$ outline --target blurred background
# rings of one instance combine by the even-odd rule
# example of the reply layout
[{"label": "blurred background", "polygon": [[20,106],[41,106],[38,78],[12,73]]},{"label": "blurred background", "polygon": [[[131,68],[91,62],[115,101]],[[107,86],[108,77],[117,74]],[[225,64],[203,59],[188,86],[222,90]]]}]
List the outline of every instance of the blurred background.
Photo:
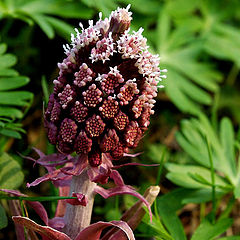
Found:
[{"label": "blurred background", "polygon": [[[70,35],[81,21],[86,27],[89,19],[97,20],[99,11],[106,17],[119,6],[124,8],[130,3],[133,19],[130,29],[137,30],[141,27],[145,29],[143,34],[148,40],[151,52],[161,56],[160,69],[168,68],[167,78],[162,82],[165,87],[159,91],[150,127],[139,146],[134,152],[144,152],[135,159],[123,159],[122,163],[129,161],[137,161],[143,163],[159,163],[160,167],[141,167],[129,166],[119,170],[127,184],[134,185],[142,194],[149,185],[160,185],[161,192],[154,206],[154,225],[150,224],[147,215],[135,232],[137,239],[239,239],[240,229],[240,183],[238,162],[240,145],[240,85],[239,81],[240,53],[240,0],[131,0],[0,0],[0,188],[20,189],[24,193],[34,196],[58,195],[57,191],[51,183],[46,182],[30,189],[26,189],[26,183],[31,182],[45,173],[44,169],[38,166],[33,167],[31,162],[22,158],[19,154],[36,157],[31,148],[37,147],[47,154],[55,152],[55,147],[49,144],[44,130],[42,114],[53,88],[52,82],[58,75],[57,63],[65,57],[62,45],[70,41]],[[137,200],[128,196],[119,196],[105,200],[97,195],[95,203],[92,221],[120,219],[122,213]],[[7,201],[1,199],[0,212],[0,239],[15,239],[14,227],[9,215]],[[51,218],[54,213],[57,202],[46,202],[45,205]],[[205,222],[213,216],[217,219],[212,226]],[[204,233],[213,235],[200,235]],[[234,235],[234,238],[226,238]]]}]

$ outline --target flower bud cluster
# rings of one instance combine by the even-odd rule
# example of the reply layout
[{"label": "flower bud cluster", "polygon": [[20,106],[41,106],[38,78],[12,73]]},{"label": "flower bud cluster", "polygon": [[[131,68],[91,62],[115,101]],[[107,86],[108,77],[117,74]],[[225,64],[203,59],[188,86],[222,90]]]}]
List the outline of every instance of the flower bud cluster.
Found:
[{"label": "flower bud cluster", "polygon": [[114,161],[126,154],[129,148],[135,148],[149,125],[150,115],[154,113],[153,109],[158,88],[163,86],[158,83],[165,77],[159,67],[159,56],[149,53],[146,38],[142,36],[143,28],[131,34],[129,29],[132,18],[128,8],[119,8],[111,13],[110,17],[103,20],[101,14],[99,19],[95,25],[89,20],[89,27],[85,29],[80,23],[81,31],[76,28],[76,35],[72,34],[71,45],[65,45],[64,49],[67,56],[58,66],[60,71],[58,78],[54,80],[54,91],[50,97],[44,120],[49,140],[52,144],[56,144],[59,151],[68,154],[74,152],[78,154],[88,154],[89,164],[94,167],[101,164],[102,153],[109,153]]}]

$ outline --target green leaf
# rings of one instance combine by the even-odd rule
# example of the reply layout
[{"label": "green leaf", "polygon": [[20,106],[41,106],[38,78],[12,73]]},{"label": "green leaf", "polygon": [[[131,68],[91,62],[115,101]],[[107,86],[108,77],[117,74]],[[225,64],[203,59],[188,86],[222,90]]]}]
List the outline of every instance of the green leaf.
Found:
[{"label": "green leaf", "polygon": [[225,218],[218,221],[214,225],[206,219],[204,219],[200,225],[194,233],[191,239],[192,240],[198,240],[200,239],[209,240],[213,239],[223,233],[233,224],[233,220],[229,218]]},{"label": "green leaf", "polygon": [[183,198],[187,196],[187,195],[191,191],[184,189],[177,189],[172,191],[157,199],[157,203],[158,211],[160,215],[163,222],[167,228],[171,235],[175,240],[185,240],[187,239],[182,225],[181,222],[177,216],[176,211],[180,209],[183,206],[181,202]]},{"label": "green leaf", "polygon": [[17,60],[15,56],[11,54],[6,54],[1,56],[0,57],[0,69],[11,67],[11,66],[15,65]]},{"label": "green leaf", "polygon": [[[239,67],[240,65],[240,61],[238,57],[240,53],[240,48],[237,48],[237,46],[233,44],[233,42],[229,39],[222,37],[214,35],[210,35],[208,38],[207,42],[205,44],[205,50],[210,54],[220,59],[224,59],[228,60],[230,59],[235,62]],[[228,46],[227,48],[223,46]]]},{"label": "green leaf", "polygon": [[240,198],[240,179],[239,179],[237,184],[234,190],[234,197],[236,198]]},{"label": "green leaf", "polygon": [[[94,10],[87,7],[85,5],[78,1],[79,2],[67,2],[64,0],[55,0],[53,4],[47,9],[46,9],[45,13],[55,15],[66,18],[86,19],[91,19],[94,13]],[[46,2],[50,1],[48,0],[44,1]]]},{"label": "green leaf", "polygon": [[149,221],[149,215],[146,214],[143,218],[141,223],[140,224],[137,229],[145,235],[148,235],[152,237],[156,238],[156,240],[173,240],[173,239],[166,230],[159,219],[157,219],[157,217],[153,215],[153,218],[151,224]]},{"label": "green leaf", "polygon": [[143,14],[158,14],[160,7],[161,6],[159,1],[155,0],[148,1],[147,3],[147,5],[145,0],[136,0],[132,1],[126,0],[119,0],[117,1],[122,2],[126,4],[126,5],[130,3],[131,3],[131,9],[133,9],[133,10]]},{"label": "green leaf", "polygon": [[5,69],[0,69],[0,76],[3,77],[18,76],[18,72],[16,70],[12,69],[4,68]]},{"label": "green leaf", "polygon": [[231,236],[220,238],[217,239],[219,240],[240,240],[240,235],[238,236]]},{"label": "green leaf", "polygon": [[6,227],[7,227],[8,223],[8,219],[7,218],[6,213],[3,207],[0,205],[0,229],[2,229]]},{"label": "green leaf", "polygon": [[22,110],[21,112],[19,109],[10,107],[1,106],[0,109],[0,116],[8,117],[12,119],[18,118],[22,118],[23,116]]},{"label": "green leaf", "polygon": [[[191,24],[180,24],[173,27],[173,18],[170,13],[172,11],[166,9],[169,7],[171,9],[171,1],[167,4],[161,10],[158,18],[157,33],[154,38],[157,51],[161,58],[161,63],[163,67],[168,69],[167,78],[165,86],[166,93],[177,107],[184,112],[198,115],[201,109],[201,105],[211,105],[212,101],[212,95],[210,92],[216,93],[219,89],[218,84],[222,79],[222,74],[215,70],[214,67],[207,62],[200,59],[201,54],[203,51],[203,39],[196,37],[196,32],[202,28],[201,20],[196,19],[196,27],[192,27]],[[189,3],[190,10],[196,8],[196,4],[192,2],[192,7]],[[175,4],[181,4],[181,0],[172,2],[172,6]]]},{"label": "green leaf", "polygon": [[119,209],[113,208],[111,209],[110,209],[106,212],[105,216],[107,221],[118,220],[122,219],[121,218],[121,213]]},{"label": "green leaf", "polygon": [[17,76],[19,77],[4,78],[0,78],[0,91],[2,91],[14,89],[18,88],[25,85],[29,82],[29,78],[27,77],[21,76]]},{"label": "green leaf", "polygon": [[0,104],[6,105],[19,106],[28,106],[29,102],[29,100],[33,98],[33,94],[29,92],[25,91],[10,91],[8,92],[2,92],[0,95]]},{"label": "green leaf", "polygon": [[45,16],[38,14],[35,14],[31,15],[31,16],[39,26],[42,30],[50,39],[54,38],[54,31],[51,25],[46,19]]},{"label": "green leaf", "polygon": [[0,188],[13,189],[17,189],[23,182],[24,176],[21,170],[21,168],[17,161],[14,160],[11,156],[6,153],[3,153],[0,157]]},{"label": "green leaf", "polygon": [[[165,166],[168,170],[171,173],[168,173],[166,177],[177,185],[188,188],[210,188],[210,186],[207,186],[206,183],[211,183],[211,172],[209,169],[202,167],[194,165],[183,165],[171,163],[166,163]],[[227,188],[227,187],[231,188],[231,186],[227,185],[225,181],[219,176],[215,174],[215,181],[216,185]],[[198,174],[203,180],[203,178],[205,183],[198,181],[191,176],[195,175],[197,178],[196,174]]]},{"label": "green leaf", "polygon": [[229,118],[224,118],[221,120],[220,127],[220,133],[221,143],[223,147],[224,154],[226,158],[227,159],[232,171],[232,175],[236,175],[237,173],[235,156],[234,145],[234,132],[232,124]]},{"label": "green leaf", "polygon": [[0,46],[0,55],[4,54],[5,53],[7,49],[7,45],[5,43],[1,43]]},{"label": "green leaf", "polygon": [[[30,25],[32,25],[35,23],[39,25],[43,32],[50,38],[54,38],[54,32],[53,28],[58,29],[58,33],[66,38],[66,32],[70,33],[69,32],[69,24],[55,17],[69,18],[84,19],[91,19],[96,12],[85,5],[79,1],[53,0],[30,0],[28,1],[14,1],[10,4],[2,7],[3,17],[9,17],[19,19],[26,22]],[[103,0],[106,2],[110,2],[112,5],[117,6],[114,2],[114,5],[111,0]],[[49,16],[56,21],[52,20],[47,20]],[[96,3],[92,6],[96,9]],[[96,1],[97,4],[103,1]]]},{"label": "green leaf", "polygon": [[17,119],[21,119],[24,115],[23,111],[27,109],[32,101],[33,95],[32,93],[25,91],[8,91],[10,90],[14,90],[20,87],[24,86],[29,82],[29,78],[24,76],[19,76],[18,72],[13,69],[9,68],[11,66],[16,63],[16,57],[11,54],[3,54],[6,50],[6,44],[0,44],[0,118],[3,122],[0,122],[0,134],[4,136],[16,138],[21,138],[20,132],[25,132],[22,127],[19,123],[14,123],[13,120]]},{"label": "green leaf", "polygon": [[189,172],[188,174],[191,178],[197,182],[199,182],[201,184],[208,186],[212,186],[212,183],[208,181],[203,177],[199,174],[197,173],[193,173]]},{"label": "green leaf", "polygon": [[34,25],[34,21],[29,17],[25,15],[26,14],[20,11],[18,12],[14,12],[13,15],[14,18],[19,19],[25,22],[30,26],[33,26]]},{"label": "green leaf", "polygon": [[42,76],[41,83],[44,97],[43,101],[44,99],[45,103],[46,105],[48,103],[49,95],[48,87],[47,83],[46,78],[45,76]]},{"label": "green leaf", "polygon": [[238,29],[229,25],[223,23],[217,22],[217,23],[213,25],[212,31],[209,34],[204,46],[206,51],[210,54],[218,58],[223,59],[230,60],[234,62],[239,66],[240,66],[239,54],[240,54],[240,34]]},{"label": "green leaf", "polygon": [[94,12],[92,9],[90,9],[84,5],[80,2],[67,1],[63,0],[37,0],[33,1],[26,1],[25,4],[20,7],[20,11],[27,13],[32,16],[36,14],[46,15],[47,14],[63,17],[68,18],[76,18],[87,19],[91,18]]},{"label": "green leaf", "polygon": [[[208,136],[208,138],[212,152],[213,162],[215,170],[221,171],[234,186],[237,182],[237,177],[233,169],[235,168],[234,157],[229,151],[234,151],[231,150],[232,146],[227,145],[233,143],[233,134],[229,123],[224,120],[221,126],[220,131],[222,136],[227,137],[226,141],[229,141],[229,143],[222,142],[222,140],[218,136],[205,115],[200,114],[198,119],[194,119],[182,121],[181,126],[181,132],[176,133],[176,139],[180,145],[184,150],[193,160],[202,165],[210,169],[209,159],[206,142],[204,142],[205,136]],[[229,153],[226,154],[225,151]],[[226,146],[224,147],[224,143]]]},{"label": "green leaf", "polygon": [[[212,200],[212,189],[210,188],[204,188],[200,189],[193,190],[182,200],[182,204],[194,203],[198,204],[208,202]],[[216,198],[219,199],[223,197],[227,192],[226,190],[220,189],[218,190],[217,188],[216,193]]]},{"label": "green leaf", "polygon": [[181,78],[181,74],[180,76],[177,72],[173,71],[168,67],[168,82],[166,85],[165,89],[167,94],[172,100],[178,108],[184,112],[194,113],[197,114],[200,110],[198,106],[196,105],[191,101],[188,98],[181,90],[181,82],[176,82],[175,79]]},{"label": "green leaf", "polygon": [[0,135],[4,135],[5,136],[14,138],[19,139],[21,139],[21,135],[16,131],[10,129],[4,128],[5,129],[0,129]]},{"label": "green leaf", "polygon": [[74,27],[73,27],[65,22],[56,18],[52,17],[45,17],[45,19],[49,22],[59,35],[68,40],[70,39],[70,36],[72,32],[73,34]]},{"label": "green leaf", "polygon": [[198,1],[186,0],[174,0],[176,1],[171,1],[167,2],[167,6],[166,9],[169,13],[175,17],[182,17],[187,15],[194,11],[198,6]]},{"label": "green leaf", "polygon": [[[163,8],[158,17],[157,33],[157,36],[156,36],[158,40],[157,45],[158,48],[156,49],[162,54],[165,50],[165,46],[166,48],[167,41],[169,37],[170,28],[171,26],[170,17]],[[162,56],[160,57],[164,59],[165,57],[164,55],[160,55]]]},{"label": "green leaf", "polygon": [[[198,147],[192,142],[184,135],[184,132],[180,133],[181,132],[177,132],[176,135],[177,142],[178,142],[184,151],[188,154],[198,163],[206,167],[209,167],[209,161],[207,161],[207,149],[205,145],[201,146],[201,145]],[[193,130],[197,133],[196,129],[193,128]]]}]

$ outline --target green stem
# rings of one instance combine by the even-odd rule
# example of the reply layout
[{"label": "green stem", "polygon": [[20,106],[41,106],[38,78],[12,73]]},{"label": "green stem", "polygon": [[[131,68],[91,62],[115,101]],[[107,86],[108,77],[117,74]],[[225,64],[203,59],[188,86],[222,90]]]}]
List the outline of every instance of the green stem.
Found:
[{"label": "green stem", "polygon": [[233,194],[228,202],[227,206],[224,211],[219,218],[219,220],[225,218],[227,218],[232,211],[233,205],[234,207],[235,199]]},{"label": "green stem", "polygon": [[7,18],[9,19],[6,19],[6,23],[5,24],[1,30],[1,36],[8,36],[9,35],[9,31],[11,28],[14,22],[15,21],[11,18]]},{"label": "green stem", "polygon": [[211,110],[211,121],[214,128],[214,130],[216,130],[217,132],[218,126],[218,112],[217,114],[219,102],[220,97],[220,93],[218,90],[215,94]]},{"label": "green stem", "polygon": [[156,181],[156,185],[159,185],[163,169],[164,159],[165,161],[166,150],[167,152],[166,148],[164,148],[161,156],[160,165],[158,169],[158,172]]},{"label": "green stem", "polygon": [[77,197],[64,197],[56,196],[40,197],[30,197],[18,196],[14,196],[0,195],[0,199],[14,200],[18,200],[23,201],[21,200],[32,201],[39,201],[37,202],[50,201],[60,200],[71,199],[77,199]]},{"label": "green stem", "polygon": [[216,194],[215,177],[214,167],[213,165],[212,154],[209,143],[206,135],[206,140],[208,151],[209,158],[211,170],[212,189],[212,221],[214,225],[215,223],[216,207]]},{"label": "green stem", "polygon": [[155,200],[153,204],[155,205],[153,205],[154,209],[154,214],[155,214],[157,219],[161,218],[160,217],[158,213],[157,204]]},{"label": "green stem", "polygon": [[231,69],[226,81],[227,85],[232,86],[233,86],[236,80],[237,76],[239,72],[239,67],[235,64],[234,64]]},{"label": "green stem", "polygon": [[115,209],[118,210],[119,208],[119,195],[115,196]]},{"label": "green stem", "polygon": [[25,216],[25,211],[24,207],[23,202],[24,201],[20,200],[20,204],[22,213],[22,216],[25,217],[26,215]]},{"label": "green stem", "polygon": [[206,204],[205,203],[201,203],[200,206],[200,222],[204,219],[205,215]]}]

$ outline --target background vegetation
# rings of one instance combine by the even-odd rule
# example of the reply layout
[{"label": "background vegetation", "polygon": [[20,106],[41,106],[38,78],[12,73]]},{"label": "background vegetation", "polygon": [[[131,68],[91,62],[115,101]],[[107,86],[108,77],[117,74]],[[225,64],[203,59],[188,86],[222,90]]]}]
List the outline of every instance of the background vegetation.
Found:
[{"label": "background vegetation", "polygon": [[[148,40],[152,52],[157,53],[161,56],[161,68],[168,68],[167,78],[163,83],[166,87],[159,93],[155,109],[156,113],[152,118],[150,128],[137,150],[145,152],[135,160],[144,163],[160,163],[160,167],[126,167],[120,171],[127,183],[135,185],[141,193],[150,185],[159,184],[162,191],[154,206],[154,222],[150,224],[147,215],[135,232],[137,239],[180,239],[205,240],[212,239],[231,240],[240,239],[240,132],[239,128],[240,118],[240,86],[239,82],[240,56],[240,2],[236,0],[133,0],[0,0],[0,156],[0,188],[20,189],[22,192],[37,196],[58,195],[56,190],[49,182],[28,190],[25,182],[31,182],[45,171],[40,167],[32,168],[32,163],[22,159],[18,153],[30,155],[34,146],[49,154],[55,151],[54,147],[49,145],[43,127],[42,110],[48,99],[48,93],[52,91],[52,81],[57,75],[57,64],[64,56],[62,44],[69,40],[70,34],[80,21],[86,26],[88,19],[97,19],[99,10],[105,16],[118,7],[132,3],[133,21],[131,27],[135,30],[144,26],[144,35]],[[136,200],[128,196],[105,200],[97,196],[94,209],[93,221],[119,219],[121,214]],[[6,217],[9,213],[7,203],[2,199],[0,207],[0,239],[15,239],[13,222]],[[56,201],[45,204],[51,217],[56,206]]]}]

